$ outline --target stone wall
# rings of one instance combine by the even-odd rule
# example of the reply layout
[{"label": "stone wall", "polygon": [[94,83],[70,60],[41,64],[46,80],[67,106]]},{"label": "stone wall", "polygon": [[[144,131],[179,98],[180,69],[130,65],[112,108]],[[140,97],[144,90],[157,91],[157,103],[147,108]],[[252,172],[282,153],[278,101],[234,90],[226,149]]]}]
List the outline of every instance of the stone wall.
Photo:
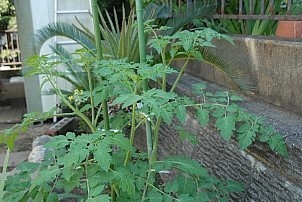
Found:
[{"label": "stone wall", "polygon": [[[198,141],[198,145],[192,145],[187,142],[179,143],[178,135],[171,126],[165,125],[161,128],[161,133],[159,141],[159,157],[161,158],[167,155],[185,155],[192,159],[196,159],[208,168],[209,172],[222,179],[233,179],[242,182],[246,185],[244,192],[236,195],[231,196],[233,201],[265,201],[269,202],[276,201],[302,201],[302,135],[295,131],[302,131],[302,123],[301,116],[283,110],[272,105],[268,105],[251,98],[246,98],[242,105],[243,107],[257,115],[262,114],[266,119],[268,124],[272,125],[283,134],[287,137],[286,139],[288,147],[289,158],[283,158],[273,152],[265,145],[257,143],[245,151],[241,151],[235,141],[227,142],[223,140],[215,129],[212,124],[204,128],[200,127],[193,114],[188,114],[186,122],[186,129],[196,134]],[[199,82],[205,82],[196,77],[185,74],[177,89],[178,93],[198,99],[192,95],[191,84]],[[145,135],[136,135],[136,144],[141,149],[145,148]],[[208,83],[209,91],[226,90],[214,84]],[[175,76],[168,79],[174,80]]]},{"label": "stone wall", "polygon": [[[302,98],[301,94],[302,78],[302,40],[292,40],[278,39],[274,37],[255,37],[233,36],[235,46],[225,41],[215,41],[217,48],[214,49],[215,53],[235,67],[246,71],[246,77],[257,84],[257,90],[253,96],[262,100],[302,114]],[[187,72],[198,77],[226,86],[230,86],[230,84],[225,76],[218,71],[216,71],[210,66],[204,63],[193,61],[187,69]]]}]

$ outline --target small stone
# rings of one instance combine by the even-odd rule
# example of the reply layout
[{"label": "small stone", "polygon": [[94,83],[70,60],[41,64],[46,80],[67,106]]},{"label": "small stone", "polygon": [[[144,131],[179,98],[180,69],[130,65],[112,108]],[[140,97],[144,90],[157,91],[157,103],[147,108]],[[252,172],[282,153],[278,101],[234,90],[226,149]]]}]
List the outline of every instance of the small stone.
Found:
[{"label": "small stone", "polygon": [[40,145],[41,146],[38,146],[34,147],[30,154],[29,153],[28,160],[29,162],[38,163],[42,162],[44,160],[44,156],[46,149],[46,148]]},{"label": "small stone", "polygon": [[32,148],[34,148],[38,146],[41,146],[45,144],[49,141],[50,141],[51,137],[52,136],[47,135],[44,135],[40,136],[35,139],[32,144]]}]

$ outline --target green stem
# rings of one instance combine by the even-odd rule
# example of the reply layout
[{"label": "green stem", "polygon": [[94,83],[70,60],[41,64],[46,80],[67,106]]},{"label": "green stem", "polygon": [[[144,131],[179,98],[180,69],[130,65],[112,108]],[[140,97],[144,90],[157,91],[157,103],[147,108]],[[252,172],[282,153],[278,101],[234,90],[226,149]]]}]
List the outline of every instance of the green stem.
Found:
[{"label": "green stem", "polygon": [[91,75],[90,68],[87,68],[87,75],[88,79],[89,91],[90,100],[91,108],[92,111],[90,112],[92,113],[91,117],[91,121],[93,126],[96,127],[97,122],[96,124],[95,119],[95,108],[94,104],[92,88],[93,88],[92,84],[92,80]]},{"label": "green stem", "polygon": [[[144,30],[143,13],[142,4],[142,0],[135,0],[136,6],[137,19],[138,29],[139,46],[140,56],[140,63],[144,64],[145,62],[146,64],[146,47]],[[146,123],[146,135],[148,151],[148,155],[149,161],[151,160],[152,146],[152,134],[151,123],[147,118]],[[148,80],[144,79],[146,80],[143,80],[143,90],[146,91],[148,90]]]},{"label": "green stem", "polygon": [[190,59],[190,57],[188,57],[186,61],[182,67],[179,73],[177,78],[173,84],[172,88],[171,88],[170,92],[173,92],[178,84],[178,83],[181,78],[181,77],[183,74],[187,66]]},{"label": "green stem", "polygon": [[7,178],[7,170],[9,158],[10,152],[10,148],[7,148],[7,150],[4,161],[3,166],[2,174],[1,178],[0,189],[0,201],[2,201],[4,196],[4,190],[5,182]]},{"label": "green stem", "polygon": [[[99,22],[98,9],[97,0],[92,0],[91,5],[92,3],[92,9],[93,19],[94,25],[95,39],[97,54],[97,60],[99,60],[103,58],[102,53],[101,34],[99,24],[100,24]],[[102,103],[102,107],[104,123],[104,127],[105,131],[109,131],[110,129],[109,121],[108,108],[107,102],[105,99]]]},{"label": "green stem", "polygon": [[44,67],[43,69],[43,64],[41,67],[43,72],[44,72],[47,79],[47,82],[48,80],[55,91],[56,95],[58,95],[67,106],[77,115],[85,121],[88,126],[89,126],[93,133],[96,130],[92,123],[86,115],[82,113],[79,109],[75,108],[65,97],[61,91],[61,90],[57,88],[57,87],[54,83],[52,79],[49,75],[51,75],[51,72],[48,72]]},{"label": "green stem", "polygon": [[[166,69],[166,59],[164,53],[165,55],[166,49],[164,48],[161,54],[162,60],[163,68]],[[166,81],[167,77],[166,72],[163,76],[162,83],[162,90],[166,91]]]},{"label": "green stem", "polygon": [[157,119],[154,131],[154,135],[152,155],[152,163],[156,161],[157,161],[157,153],[158,147],[159,131],[162,119],[161,117],[157,117],[159,118]]},{"label": "green stem", "polygon": [[[136,121],[135,117],[136,113],[136,103],[137,105],[136,101],[132,106],[132,114],[131,127],[130,140],[129,140],[131,145],[133,145],[134,138],[136,129]],[[127,151],[127,154],[125,159],[124,166],[126,166],[130,158],[131,152],[129,151]]]}]

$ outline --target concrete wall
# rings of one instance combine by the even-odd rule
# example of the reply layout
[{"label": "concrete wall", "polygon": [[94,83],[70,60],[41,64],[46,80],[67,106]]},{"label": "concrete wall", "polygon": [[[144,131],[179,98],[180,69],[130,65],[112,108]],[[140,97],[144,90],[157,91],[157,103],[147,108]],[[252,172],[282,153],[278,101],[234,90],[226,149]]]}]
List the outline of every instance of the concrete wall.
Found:
[{"label": "concrete wall", "polygon": [[[92,19],[89,12],[84,12],[76,13],[79,11],[90,10],[90,0],[15,0],[19,35],[20,47],[22,54],[22,61],[34,54],[33,48],[34,40],[33,36],[35,31],[50,23],[57,21],[58,22],[64,22],[78,25],[75,16],[77,16],[80,22],[92,30]],[[56,95],[46,95],[41,92],[52,88],[49,83],[44,84],[41,90],[41,85],[43,82],[43,76],[36,76],[26,77],[24,81],[27,106],[27,111],[30,112],[45,112],[56,106],[59,101]],[[69,41],[62,37],[57,37],[48,40],[41,48],[40,54],[51,54],[52,52],[49,47],[50,45],[55,46],[56,43],[63,42],[63,47],[72,52],[80,46],[75,43]],[[57,78],[57,87],[70,90],[71,86],[68,83]],[[57,11],[70,11],[70,13],[56,13],[55,11],[57,6]],[[61,67],[57,67],[58,70],[65,70]]]},{"label": "concrete wall", "polygon": [[[225,41],[217,41],[216,44],[217,48],[213,49],[214,52],[221,56],[224,60],[229,62],[235,67],[246,71],[246,77],[254,82],[257,86],[257,90],[253,96],[267,102],[280,106],[298,113],[302,113],[302,58],[302,40],[286,40],[270,37],[253,37],[233,36],[235,46]],[[213,70],[213,68],[206,64],[198,62],[192,62],[186,71],[198,77],[223,85],[230,86],[230,84],[226,78],[219,72]]]}]

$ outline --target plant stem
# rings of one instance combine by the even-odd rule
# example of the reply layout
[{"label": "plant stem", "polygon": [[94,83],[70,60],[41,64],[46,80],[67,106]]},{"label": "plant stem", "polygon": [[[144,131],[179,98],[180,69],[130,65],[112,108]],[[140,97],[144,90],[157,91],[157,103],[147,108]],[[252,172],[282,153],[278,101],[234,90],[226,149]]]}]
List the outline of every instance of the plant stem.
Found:
[{"label": "plant stem", "polygon": [[[134,137],[136,129],[136,122],[135,118],[136,112],[136,103],[137,105],[136,101],[132,106],[132,114],[131,127],[130,140],[129,140],[131,145],[133,145]],[[127,151],[126,157],[125,159],[124,166],[126,166],[130,158],[131,152],[129,151]]]},{"label": "plant stem", "polygon": [[[143,13],[142,4],[142,0],[135,0],[136,6],[137,19],[138,29],[139,46],[140,56],[140,63],[144,64],[146,61],[146,47],[144,30]],[[146,123],[146,135],[148,151],[148,155],[149,161],[151,160],[152,146],[152,134],[151,123],[147,118]],[[146,91],[148,90],[148,80],[145,79],[143,82],[143,90]]]},{"label": "plant stem", "polygon": [[89,126],[93,133],[96,130],[92,123],[87,116],[78,109],[71,104],[65,97],[61,91],[61,90],[57,88],[57,87],[50,76],[52,73],[47,71],[44,67],[43,69],[43,65],[41,65],[42,70],[46,76],[48,83],[49,81],[54,90],[56,94],[57,95],[61,98],[64,103],[77,115],[85,121],[88,126]]},{"label": "plant stem", "polygon": [[90,112],[92,113],[91,118],[92,125],[96,128],[95,118],[96,118],[95,115],[95,108],[94,103],[92,89],[93,91],[92,87],[93,88],[92,84],[90,68],[87,68],[87,75],[88,79],[89,91],[90,100],[91,108],[92,111]]},{"label": "plant stem", "polygon": [[5,182],[7,178],[7,169],[9,158],[10,153],[10,149],[8,146],[4,161],[3,166],[2,174],[1,178],[0,189],[0,201],[2,201],[4,196],[4,190]]},{"label": "plant stem", "polygon": [[[98,9],[97,0],[92,0],[92,10],[94,26],[95,38],[97,53],[97,60],[99,60],[103,58],[102,54],[101,35],[99,24],[100,24],[99,22]],[[105,131],[109,131],[110,129],[109,121],[108,108],[107,102],[105,99],[102,103],[102,107],[104,123],[104,127]]]},{"label": "plant stem", "polygon": [[177,78],[173,84],[172,88],[171,88],[170,92],[173,92],[175,89],[178,83],[181,78],[181,77],[183,74],[187,66],[190,59],[190,57],[188,57],[185,63],[182,67],[179,73]]},{"label": "plant stem", "polygon": [[[167,65],[166,64],[166,60],[165,55],[166,49],[164,48],[161,54],[163,67],[165,70]],[[166,91],[166,83],[167,75],[166,72],[163,76],[162,83],[162,90]]]},{"label": "plant stem", "polygon": [[154,135],[152,155],[152,163],[156,161],[157,159],[157,152],[158,146],[159,132],[160,126],[162,119],[161,117],[157,117],[159,118],[157,119],[154,131]]}]

